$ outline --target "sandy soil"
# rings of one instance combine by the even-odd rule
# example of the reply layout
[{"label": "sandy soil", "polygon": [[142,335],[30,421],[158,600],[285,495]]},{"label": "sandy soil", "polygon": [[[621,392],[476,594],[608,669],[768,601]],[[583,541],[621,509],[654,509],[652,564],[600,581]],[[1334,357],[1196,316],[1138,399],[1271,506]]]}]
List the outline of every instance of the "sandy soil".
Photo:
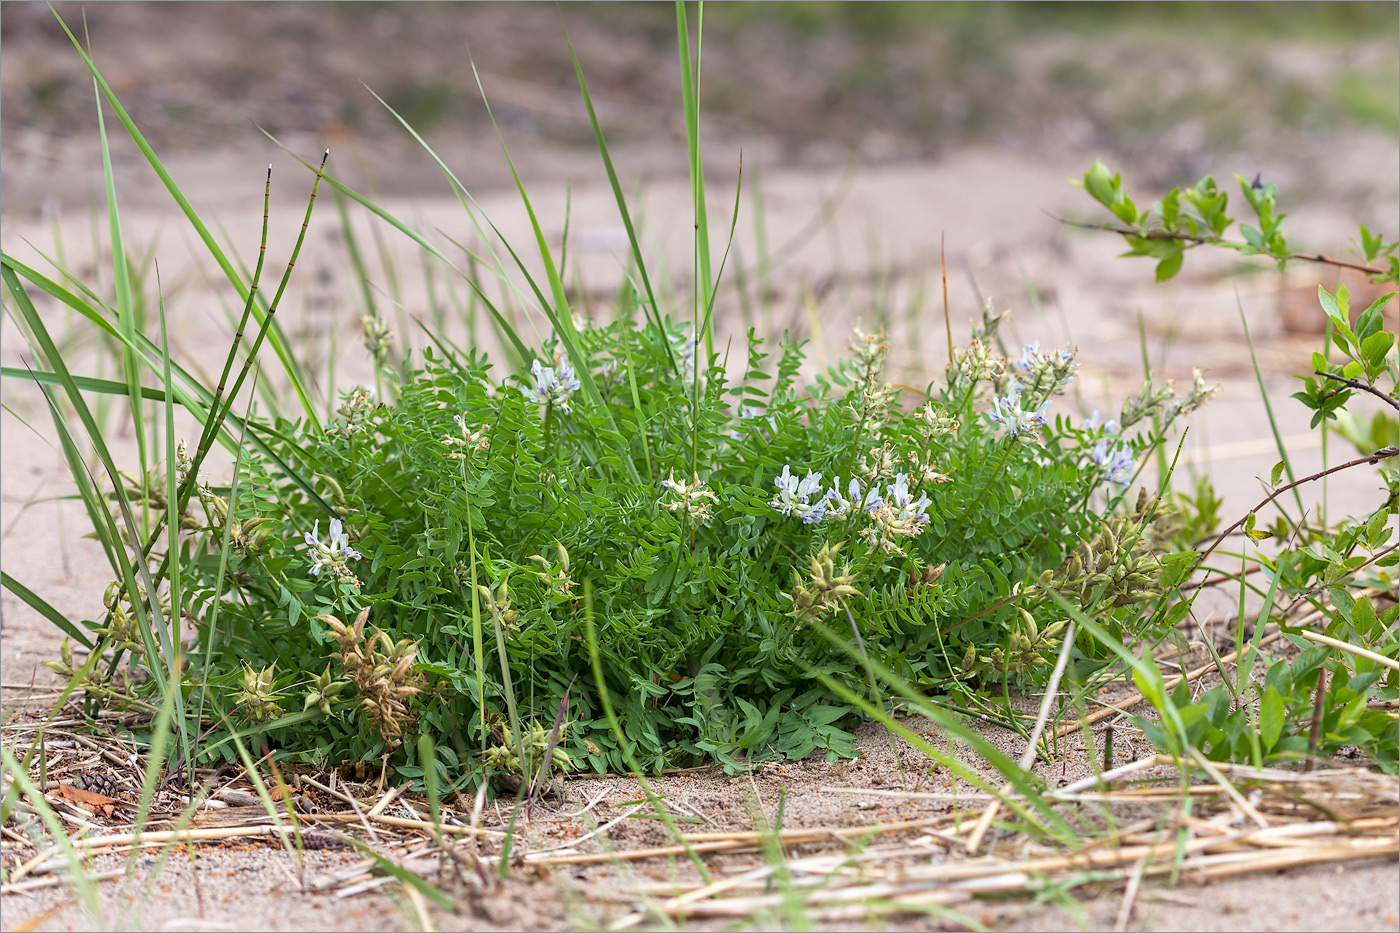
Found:
[{"label": "sandy soil", "polygon": [[[880,98],[881,80],[906,89],[932,57],[900,45],[858,106],[829,95],[860,65],[863,45],[836,34],[774,51],[775,61],[827,60],[819,81],[752,65],[763,30],[727,45],[707,35],[706,62],[715,113],[708,163],[715,214],[731,209],[741,148],[745,174],[735,264],[755,272],[754,198],[760,191],[767,240],[780,256],[767,309],[753,312],[761,331],[788,327],[812,337],[816,362],[841,352],[850,322],[883,302],[908,377],[935,372],[945,348],[934,295],[945,237],[954,322],[972,317],[985,294],[1015,312],[1013,337],[1079,345],[1085,410],[1121,399],[1140,384],[1139,326],[1145,331],[1158,373],[1183,380],[1199,365],[1224,391],[1195,423],[1183,462],[1212,473],[1234,516],[1261,498],[1259,479],[1277,458],[1243,340],[1246,322],[1286,440],[1305,471],[1323,462],[1302,408],[1282,400],[1314,345],[1308,300],[1330,272],[1300,267],[1283,280],[1193,254],[1180,280],[1157,287],[1146,264],[1116,260],[1116,241],[1063,228],[1047,215],[1086,214],[1085,196],[1065,183],[1103,154],[1144,190],[1263,166],[1293,196],[1290,226],[1309,248],[1338,252],[1360,219],[1393,235],[1400,204],[1400,148],[1393,135],[1348,125],[1321,141],[1278,118],[1233,137],[1215,132],[1215,110],[1131,134],[1113,122],[1135,99],[1129,82],[1082,105],[1028,96],[1056,63],[1075,56],[1108,74],[1121,55],[1168,55],[1136,39],[1109,53],[1068,35],[1008,39],[1014,102],[1002,108],[982,71],[958,85],[963,104]],[[617,213],[567,86],[556,21],[486,4],[459,22],[435,5],[412,16],[391,5],[315,18],[303,7],[206,6],[122,4],[87,9],[100,62],[199,211],[220,220],[244,256],[256,245],[264,164],[276,165],[271,256],[285,257],[300,220],[308,175],[245,123],[252,117],[307,159],[334,145],[336,169],[420,229],[478,241],[432,163],[397,140],[355,78],[432,111],[433,93],[469,97],[453,48],[468,36],[552,243],[561,239],[567,190],[578,305],[602,315],[621,268]],[[86,207],[100,193],[100,163],[91,129],[91,90],[38,4],[5,3],[0,79],[4,249],[28,262],[60,247],[72,268],[110,288],[105,244]],[[239,849],[198,850],[196,871],[177,858],[150,887],[103,885],[104,914],[93,924],[61,888],[4,898],[4,930],[141,926],[165,929],[410,929],[418,921],[400,896],[377,892],[344,899],[296,892],[297,867],[277,848],[254,842]],[[671,21],[648,11],[626,21],[565,17],[617,141],[618,167],[638,193],[649,251],[683,283],[691,249],[684,153],[674,115]],[[5,570],[75,619],[93,615],[107,578],[99,548],[88,540],[38,395],[7,379],[0,425],[0,551]],[[1132,922],[1135,929],[1396,929],[1400,892],[1393,861],[1247,878],[1145,894]],[[896,790],[904,786],[882,729],[866,727],[855,763],[793,762],[734,779],[707,773],[662,777],[658,787],[701,812],[714,829],[749,828],[746,794],[772,814],[779,786],[790,787],[785,826],[847,825],[938,811],[929,805],[818,789]],[[124,223],[137,252],[157,243],[174,342],[181,358],[212,367],[228,344],[216,274],[131,145],[113,145]],[[521,874],[459,916],[433,915],[441,929],[574,929],[607,919],[601,895],[685,875],[689,868],[651,863],[627,873],[610,867]],[[352,348],[358,297],[330,201],[321,204],[284,309],[315,370],[333,330]],[[475,104],[450,105],[432,137],[509,240],[521,241],[527,223]],[[45,682],[57,642],[51,628],[8,592],[0,593],[0,666],[5,684]],[[1320,88],[1352,63],[1386,70],[1397,57],[1393,42],[1339,47],[1322,42],[1268,51],[1244,42],[1238,56],[1279,72],[1295,69]],[[427,313],[418,256],[399,238],[371,258],[371,278],[411,316]],[[1075,917],[1052,905],[978,902],[973,918],[1003,929],[1077,929]],[[570,810],[606,791],[603,805],[637,798],[631,779],[585,777],[569,781]],[[1370,508],[1375,491],[1362,480],[1331,485],[1333,514]],[[1111,928],[1122,892],[1084,896],[1089,927]],[[623,823],[613,841],[628,846],[662,841],[654,822]],[[306,872],[333,871],[358,857],[341,849],[311,852]],[[1037,767],[1061,780],[1088,773],[1071,740],[1067,758]],[[742,333],[743,304],[733,291],[721,298],[724,331]],[[548,809],[526,832],[534,846],[558,844]],[[28,353],[8,320],[0,358],[14,366]],[[365,360],[342,353],[338,385],[367,375]],[[712,856],[716,868],[747,866],[755,856]],[[134,460],[130,437],[115,436],[114,452]],[[997,114],[982,129],[958,109]],[[938,928],[933,920],[892,922],[896,929]],[[256,48],[277,66],[254,68],[247,50]],[[1127,737],[1120,760],[1147,752]],[[412,40],[418,55],[381,53]],[[79,7],[58,5],[71,24]],[[811,223],[832,202],[826,224]]]}]

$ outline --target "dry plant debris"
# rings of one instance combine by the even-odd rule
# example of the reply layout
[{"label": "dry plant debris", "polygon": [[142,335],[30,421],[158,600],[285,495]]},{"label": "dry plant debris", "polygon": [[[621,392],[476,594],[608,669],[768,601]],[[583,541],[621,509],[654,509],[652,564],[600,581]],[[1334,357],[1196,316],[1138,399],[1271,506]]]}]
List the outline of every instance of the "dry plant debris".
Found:
[{"label": "dry plant debris", "polygon": [[[736,919],[795,904],[813,921],[836,923],[961,906],[980,896],[1030,895],[1089,873],[1100,890],[1122,890],[1124,923],[1145,879],[1167,877],[1188,883],[1296,866],[1400,856],[1400,781],[1365,769],[1291,771],[1198,761],[1191,772],[1177,769],[1169,757],[1152,755],[1047,794],[1084,833],[1074,851],[994,823],[986,856],[969,855],[971,837],[997,796],[823,787],[819,791],[941,801],[963,809],[936,816],[859,825],[684,833],[674,844],[625,849],[607,843],[612,826],[652,814],[647,800],[635,800],[604,821],[594,817],[606,791],[583,803],[532,815],[522,808],[513,834],[506,826],[484,824],[484,797],[443,805],[435,825],[428,802],[405,793],[408,784],[387,789],[327,776],[290,775],[273,796],[293,805],[264,809],[243,773],[208,774],[192,819],[181,823],[191,798],[168,788],[159,790],[145,826],[135,826],[141,774],[138,761],[114,738],[88,737],[53,729],[30,767],[30,777],[70,832],[67,843],[87,863],[96,855],[260,839],[309,849],[350,844],[374,852],[340,870],[297,878],[301,891],[346,898],[402,882],[415,912],[427,917],[425,893],[453,892],[438,903],[469,907],[500,886],[498,863],[508,834],[512,874],[547,873],[553,867],[633,863],[696,854],[766,854],[764,860],[712,881],[632,882],[609,893],[584,892],[593,907],[619,930],[662,921]],[[69,883],[68,865],[27,802],[18,797],[0,844],[6,876],[0,895],[9,896]],[[5,744],[22,756],[38,727],[10,725]],[[566,826],[563,844],[536,843],[535,823]],[[89,872],[93,883],[121,878],[122,869]]]}]

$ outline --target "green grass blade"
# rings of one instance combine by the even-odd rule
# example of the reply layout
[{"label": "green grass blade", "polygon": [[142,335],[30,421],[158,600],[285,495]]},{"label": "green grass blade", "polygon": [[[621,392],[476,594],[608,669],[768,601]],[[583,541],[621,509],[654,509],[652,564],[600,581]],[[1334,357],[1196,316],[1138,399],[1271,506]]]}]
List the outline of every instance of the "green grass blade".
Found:
[{"label": "green grass blade", "polygon": [[[243,300],[247,300],[251,292],[232,262],[219,245],[211,232],[182,192],[86,52],[61,17],[55,12],[55,17],[81,56],[103,95],[148,163],[166,188],[232,286]],[[303,402],[305,413],[314,423],[317,417],[307,400],[299,365],[280,331],[274,330],[272,339],[275,351],[284,370]],[[266,320],[266,314],[261,308],[254,308],[260,324]]]},{"label": "green grass blade", "polygon": [[656,298],[646,266],[634,223],[592,101],[579,60],[566,32],[566,41],[578,84],[587,110],[597,146],[631,247],[633,260],[647,298],[645,313],[663,342],[673,369],[679,375],[679,370],[673,347],[665,337],[665,330]]},{"label": "green grass blade", "polygon": [[[123,339],[122,334],[91,305],[35,270],[7,255],[0,254],[0,267],[22,276],[43,291],[59,300],[118,341]],[[176,381],[171,390],[179,403],[203,423],[215,406],[215,396],[200,381],[177,364],[171,364]],[[121,394],[126,387],[114,381],[68,375],[66,381],[55,373],[39,372],[35,374],[39,382],[66,387],[71,382],[94,391]],[[321,508],[330,509],[307,480],[294,471],[255,434],[250,441],[264,456],[270,457],[289,478]],[[159,348],[139,332],[135,338],[142,362],[153,372],[158,372]],[[220,442],[231,451],[235,451],[239,436],[233,432],[242,430],[242,420],[226,412],[223,427],[219,435]],[[159,401],[164,399],[162,390],[147,387],[142,389],[143,397]],[[9,376],[28,376],[23,371],[8,367],[0,371]],[[115,312],[93,297],[97,305],[105,310],[109,316],[115,317]]]},{"label": "green grass blade", "polygon": [[[486,306],[492,315],[497,326],[510,342],[521,360],[528,361],[532,356],[514,329],[480,288],[474,279],[452,262],[438,247],[386,210],[341,182],[328,173],[324,180],[335,189],[385,221],[458,274]],[[313,165],[293,155],[305,167],[314,171]],[[273,141],[282,146],[271,134],[267,134]]]},{"label": "green grass blade", "polygon": [[127,255],[120,220],[117,196],[100,90],[94,86],[97,109],[99,138],[101,147],[110,245],[114,275],[119,325],[125,339],[122,354],[123,369],[128,390],[127,395],[132,424],[138,450],[139,477],[144,488],[149,467],[143,408],[140,391],[141,375],[135,354],[131,349],[137,329],[132,297]]},{"label": "green grass blade", "polygon": [[[573,321],[562,280],[554,263],[552,254],[536,214],[489,105],[480,78],[473,63],[473,72],[484,103],[523,204],[528,215],[553,299],[553,307],[545,301],[543,309],[567,353],[586,397],[602,412],[614,437],[621,437],[614,415],[603,399],[592,373],[589,359],[582,349]],[[622,462],[631,479],[640,483],[640,477],[630,457],[623,457]]]},{"label": "green grass blade", "polygon": [[[1242,306],[1237,295],[1237,306],[1246,342],[1250,352],[1252,365],[1278,454],[1284,464],[1285,471],[1290,483],[1297,482],[1288,451],[1282,437],[1262,374]],[[1306,511],[1298,488],[1294,486],[1292,493],[1299,511],[1299,524],[1304,520]]]},{"label": "green grass blade", "polygon": [[[684,0],[677,0],[676,7],[678,43],[682,78],[683,104],[686,128],[689,167],[694,214],[697,264],[696,269],[696,308],[704,308],[711,304],[714,283],[711,277],[711,265],[703,170],[700,151],[698,85],[701,56],[701,36],[703,29],[703,3],[699,4],[697,10],[697,37],[695,57],[692,65],[687,13]],[[713,354],[713,323],[704,330],[705,348],[707,357]]]},{"label": "green grass blade", "polygon": [[[6,266],[0,268],[0,274],[50,364],[62,383],[67,399],[74,409],[115,489],[118,506],[133,545],[140,541],[140,533],[129,502],[123,490],[120,476],[100,430],[41,319],[13,270]],[[145,585],[150,614],[138,598],[131,567],[123,559],[122,576],[146,644],[148,663],[154,668],[162,658],[168,670],[178,670],[178,660],[167,628],[160,624],[161,615],[157,589],[144,559],[137,559],[132,562]],[[60,433],[71,444],[66,425],[46,391],[45,396],[55,414]],[[182,728],[184,724],[182,698],[176,698]],[[113,536],[119,540],[114,521],[108,518]],[[153,632],[162,643],[158,652],[151,636]],[[157,683],[164,686],[164,678],[158,678]]]}]

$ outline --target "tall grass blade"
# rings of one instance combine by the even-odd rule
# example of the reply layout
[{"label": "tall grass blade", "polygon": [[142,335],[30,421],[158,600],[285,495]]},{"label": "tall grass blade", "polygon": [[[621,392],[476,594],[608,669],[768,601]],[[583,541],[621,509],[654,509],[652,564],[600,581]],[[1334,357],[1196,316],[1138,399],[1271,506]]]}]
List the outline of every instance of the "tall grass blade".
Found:
[{"label": "tall grass blade", "polygon": [[[632,257],[646,295],[645,315],[656,329],[658,337],[664,338],[665,330],[657,301],[646,266],[634,223],[594,107],[577,55],[566,33],[565,39],[599,152],[631,247]],[[674,351],[669,341],[663,342],[674,373],[680,374]]]},{"label": "tall grass blade", "polygon": [[[697,35],[695,57],[692,65],[688,16],[684,0],[676,0],[678,42],[682,80],[683,106],[686,125],[687,145],[692,198],[694,211],[696,264],[696,308],[704,308],[710,306],[715,283],[711,276],[711,264],[703,169],[700,151],[698,85],[701,60],[701,38],[703,31],[703,2],[697,5]],[[707,359],[713,353],[713,327],[708,325],[703,332]]]},{"label": "tall grass blade", "polygon": [[137,328],[133,304],[127,254],[122,232],[109,142],[105,127],[105,118],[99,89],[94,84],[106,201],[109,238],[112,259],[119,325],[126,340],[122,350],[123,369],[128,391],[127,395],[133,430],[138,449],[139,474],[143,494],[149,467],[142,400],[140,390],[141,376],[135,353],[131,348]]},{"label": "tall grass blade", "polygon": [[[159,178],[241,299],[248,300],[250,291],[230,259],[218,244],[213,235],[185,196],[127,112],[86,51],[56,11],[55,18],[74,45],[107,101],[148,163]],[[272,329],[273,346],[283,369],[302,403],[305,414],[316,424],[316,416],[304,389],[304,376],[284,334],[277,328]],[[261,325],[267,318],[266,310],[255,306],[255,314]]]},{"label": "tall grass blade", "polygon": [[[473,63],[473,73],[494,129],[530,222],[553,300],[553,304],[542,299],[542,308],[566,351],[585,394],[591,402],[605,417],[612,436],[620,441],[620,434],[612,411],[606,404],[596,384],[587,355],[583,351],[573,320],[563,283],[553,259],[553,255],[527,193],[492,112],[479,76]],[[640,477],[630,457],[625,457],[620,459],[631,480],[640,482]],[[523,264],[516,258],[519,266],[533,285]]]},{"label": "tall grass blade", "polygon": [[[520,361],[529,361],[530,353],[514,329],[481,289],[474,278],[454,264],[441,250],[404,222],[329,174],[324,178],[335,190],[348,197],[386,222],[419,245],[423,249],[458,274],[491,313],[497,327],[509,342]],[[315,171],[315,167],[289,150],[273,136],[264,130],[266,135],[310,170]],[[454,185],[461,185],[439,159],[439,164]],[[436,160],[436,155],[418,135],[409,128],[411,132]],[[385,103],[386,108],[406,126],[406,122]]]}]

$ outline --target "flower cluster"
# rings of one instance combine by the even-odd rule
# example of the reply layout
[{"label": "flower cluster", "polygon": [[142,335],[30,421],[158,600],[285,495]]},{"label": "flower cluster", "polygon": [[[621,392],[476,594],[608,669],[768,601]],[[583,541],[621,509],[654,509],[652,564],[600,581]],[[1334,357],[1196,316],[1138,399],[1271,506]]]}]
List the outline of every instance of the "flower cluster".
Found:
[{"label": "flower cluster", "polygon": [[[541,566],[541,571],[530,571],[531,575],[537,578],[545,585],[548,595],[564,598],[572,598],[574,582],[570,576],[570,561],[568,552],[564,545],[556,539],[558,562],[552,562],[540,554],[531,555],[527,558]],[[488,589],[488,602],[490,597]]]},{"label": "flower cluster", "polygon": [[1039,340],[1023,347],[1022,356],[1013,362],[1013,367],[1022,374],[1021,378],[1037,396],[1064,393],[1075,377],[1079,367],[1075,357],[1075,351],[1067,345],[1047,352],[1041,350]]},{"label": "flower cluster", "polygon": [[377,364],[382,365],[387,361],[394,337],[394,333],[382,319],[376,315],[370,314],[361,317],[363,340],[367,351]]},{"label": "flower cluster", "polygon": [[[342,647],[336,657],[349,676],[361,703],[383,739],[388,741],[400,735],[413,716],[407,705],[408,699],[420,690],[408,681],[415,679],[418,642],[407,638],[394,642],[390,636],[377,628],[369,639],[362,638],[370,609],[366,607],[360,611],[353,623],[348,626],[334,616],[324,615],[315,618],[330,628],[332,636]],[[308,696],[306,707],[316,706],[325,711],[341,686],[331,681],[329,669],[314,680],[316,687]]]},{"label": "flower cluster", "polygon": [[533,387],[521,387],[524,395],[541,406],[542,412],[546,412],[551,408],[556,407],[566,414],[571,412],[569,400],[573,392],[581,388],[581,383],[577,378],[571,365],[566,362],[559,362],[557,368],[545,366],[536,358],[531,365],[531,375],[534,383]]},{"label": "flower cluster", "polygon": [[896,538],[918,536],[930,520],[926,510],[931,503],[926,493],[915,499],[909,488],[907,474],[899,473],[893,483],[888,486],[879,506],[869,512],[874,521],[874,528],[862,530],[861,535],[868,537],[878,536],[880,545],[887,551],[897,553],[903,552],[894,542]]},{"label": "flower cluster", "polygon": [[929,401],[916,413],[919,420],[919,431],[926,441],[940,436],[954,434],[960,426],[958,420],[954,417],[944,414],[933,401]]},{"label": "flower cluster", "polygon": [[1129,483],[1131,474],[1135,465],[1135,461],[1130,447],[1125,444],[1112,444],[1106,439],[1100,439],[1095,445],[1091,453],[1092,462],[1103,469],[1105,478],[1122,488],[1126,488]]},{"label": "flower cluster", "polygon": [[986,344],[980,339],[973,338],[966,349],[955,350],[952,361],[947,368],[947,381],[950,389],[959,392],[968,392],[977,382],[1000,379],[1005,371],[1005,361],[989,351]]},{"label": "flower cluster", "polygon": [[378,406],[375,397],[375,390],[370,387],[356,387],[348,392],[342,393],[342,402],[337,411],[344,420],[343,424],[329,426],[326,430],[327,435],[349,438],[367,428],[371,417]]},{"label": "flower cluster", "polygon": [[[873,482],[864,490],[859,480],[853,477],[843,492],[839,475],[830,489],[824,492],[821,484],[822,474],[810,472],[800,482],[786,464],[782,474],[774,479],[779,492],[769,504],[785,515],[795,515],[808,525],[817,523],[827,516],[840,517],[859,511],[865,511],[874,521],[874,529],[866,529],[860,533],[866,536],[876,535],[887,550],[898,551],[892,540],[899,537],[913,537],[920,533],[929,520],[926,509],[932,502],[925,493],[916,499],[910,489],[908,473],[898,473],[881,495],[878,484]],[[939,481],[947,481],[940,474]]]},{"label": "flower cluster", "polygon": [[676,498],[669,501],[659,499],[658,503],[661,507],[673,512],[683,510],[697,521],[702,522],[713,517],[708,509],[718,500],[713,492],[704,488],[705,484],[694,474],[691,482],[675,481],[673,469],[667,479],[661,481],[661,486],[670,491]]},{"label": "flower cluster", "polygon": [[869,376],[877,375],[882,371],[890,350],[890,344],[882,331],[874,334],[867,334],[858,326],[853,328],[853,335],[848,344],[855,358]]},{"label": "flower cluster", "polygon": [[1038,429],[1048,423],[1045,414],[1050,402],[1046,401],[1033,411],[1022,408],[1022,395],[1020,386],[1013,382],[1009,394],[993,399],[993,410],[985,415],[991,423],[1003,425],[1007,430],[1007,437],[1012,438],[1023,437],[1032,442],[1036,441]]},{"label": "flower cluster", "polygon": [[837,517],[846,515],[852,507],[863,510],[869,513],[879,508],[883,503],[878,487],[872,484],[862,497],[861,483],[854,477],[850,480],[845,497],[841,493],[841,481],[839,475],[827,495],[830,504],[827,508],[827,514]]},{"label": "flower cluster", "polygon": [[245,664],[243,672],[243,688],[234,694],[234,702],[248,719],[260,723],[267,722],[282,715],[283,709],[279,703],[275,682],[275,662],[260,670],[256,670]]},{"label": "flower cluster", "polygon": [[1165,386],[1158,386],[1149,379],[1137,396],[1125,403],[1121,416],[1122,427],[1126,428],[1149,417],[1157,416],[1165,423],[1193,412],[1201,407],[1220,390],[1220,386],[1207,387],[1200,369],[1193,369],[1192,389],[1184,398],[1177,395],[1174,381],[1169,380]]},{"label": "flower cluster", "polygon": [[312,562],[309,572],[310,576],[320,576],[323,570],[327,570],[334,581],[358,587],[360,582],[345,562],[349,559],[359,559],[363,556],[348,544],[348,534],[344,532],[341,519],[335,518],[330,521],[328,541],[322,542],[319,538],[319,519],[314,523],[312,532],[305,533],[304,538],[309,548],[308,552]]},{"label": "flower cluster", "polygon": [[849,573],[849,567],[843,567],[839,574],[835,567],[835,558],[841,547],[840,543],[833,545],[827,542],[818,553],[810,556],[810,578],[804,582],[797,569],[793,568],[794,588],[792,595],[793,609],[789,614],[799,622],[814,618],[818,619],[842,607],[847,597],[863,595],[853,584],[854,577]]},{"label": "flower cluster", "polygon": [[792,475],[789,466],[785,464],[781,475],[775,478],[774,483],[778,491],[770,505],[786,516],[794,515],[807,524],[813,524],[821,521],[827,510],[827,496],[823,492],[821,484],[822,474],[809,471],[801,481]]}]

